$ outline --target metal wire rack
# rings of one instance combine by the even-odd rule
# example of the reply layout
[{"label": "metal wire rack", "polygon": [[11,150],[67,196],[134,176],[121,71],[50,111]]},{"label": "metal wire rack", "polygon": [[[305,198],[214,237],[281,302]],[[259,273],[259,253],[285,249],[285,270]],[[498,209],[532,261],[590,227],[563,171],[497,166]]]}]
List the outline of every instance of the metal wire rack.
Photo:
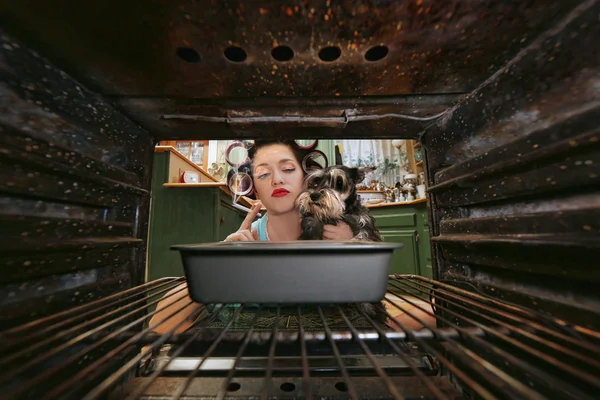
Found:
[{"label": "metal wire rack", "polygon": [[565,323],[543,314],[486,296],[474,290],[413,275],[390,276],[385,301],[387,321],[377,322],[360,308],[349,308],[345,305],[321,306],[293,306],[219,305],[195,307],[189,318],[198,320],[192,328],[180,334],[176,331],[190,321],[180,320],[164,334],[154,333],[176,314],[194,304],[187,297],[162,316],[167,307],[160,301],[182,293],[184,278],[164,278],[0,333],[0,382],[4,398],[76,399],[117,398],[217,398],[332,397],[405,399],[412,398],[452,399],[465,398],[505,399],[593,399],[600,393],[600,333]]}]

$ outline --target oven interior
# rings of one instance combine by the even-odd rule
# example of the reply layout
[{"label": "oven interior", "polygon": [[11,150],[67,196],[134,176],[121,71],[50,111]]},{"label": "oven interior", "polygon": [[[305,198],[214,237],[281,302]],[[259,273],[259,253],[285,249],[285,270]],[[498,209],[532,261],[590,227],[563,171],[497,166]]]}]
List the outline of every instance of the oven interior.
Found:
[{"label": "oven interior", "polygon": [[[235,2],[231,1],[46,2],[31,0],[0,4],[1,33],[0,136],[1,301],[0,380],[5,398],[282,398],[593,399],[600,391],[600,139],[600,1],[475,1],[461,0]],[[219,304],[211,315],[225,315],[220,326],[205,321],[186,333],[157,335],[149,324],[159,299],[176,293],[182,277],[146,281],[146,260],[153,147],[159,140],[259,138],[415,138],[424,147],[434,279],[407,275],[390,275],[387,296],[405,299],[413,307],[402,311],[423,327],[392,330],[374,321],[357,327],[343,307],[298,305],[273,308],[244,305],[231,312]],[[336,315],[336,324],[329,327],[325,315]]]}]

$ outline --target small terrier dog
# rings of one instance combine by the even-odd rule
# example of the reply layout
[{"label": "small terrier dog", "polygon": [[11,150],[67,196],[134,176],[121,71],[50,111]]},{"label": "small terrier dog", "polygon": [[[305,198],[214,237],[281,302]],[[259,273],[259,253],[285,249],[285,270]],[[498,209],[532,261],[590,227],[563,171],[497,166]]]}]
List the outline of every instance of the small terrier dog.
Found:
[{"label": "small terrier dog", "polygon": [[373,217],[369,214],[368,209],[361,204],[356,193],[356,185],[364,179],[366,173],[371,168],[350,168],[345,166],[338,165],[327,168],[315,170],[307,175],[304,182],[304,191],[299,195],[297,202],[302,218],[301,224],[302,232],[299,240],[323,240],[324,225],[335,225],[340,221],[347,223],[353,231],[355,240],[382,241],[379,233],[375,226]]},{"label": "small terrier dog", "polygon": [[[345,166],[336,165],[328,168],[315,170],[307,175],[304,182],[304,191],[299,195],[297,202],[301,215],[301,223],[302,233],[299,240],[323,240],[324,225],[334,225],[341,221],[347,222],[354,234],[353,240],[383,241],[367,208],[362,205],[356,194],[356,185],[362,181],[370,168],[349,168]],[[386,324],[388,317],[383,301],[378,303],[361,303],[351,306],[368,315],[375,321]]]}]

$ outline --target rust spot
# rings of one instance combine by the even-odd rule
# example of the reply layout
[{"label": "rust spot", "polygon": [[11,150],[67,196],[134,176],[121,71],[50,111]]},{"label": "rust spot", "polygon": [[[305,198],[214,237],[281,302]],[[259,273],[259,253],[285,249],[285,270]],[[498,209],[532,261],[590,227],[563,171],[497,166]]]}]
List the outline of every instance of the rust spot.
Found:
[{"label": "rust spot", "polygon": [[583,228],[584,230],[588,231],[592,231],[593,229],[592,227],[588,225],[584,225]]},{"label": "rust spot", "polygon": [[270,11],[267,9],[263,8],[259,8],[259,11],[261,15],[269,15]]},{"label": "rust spot", "polygon": [[286,10],[286,14],[289,16],[292,16],[293,15],[293,11],[292,8],[288,7]]}]

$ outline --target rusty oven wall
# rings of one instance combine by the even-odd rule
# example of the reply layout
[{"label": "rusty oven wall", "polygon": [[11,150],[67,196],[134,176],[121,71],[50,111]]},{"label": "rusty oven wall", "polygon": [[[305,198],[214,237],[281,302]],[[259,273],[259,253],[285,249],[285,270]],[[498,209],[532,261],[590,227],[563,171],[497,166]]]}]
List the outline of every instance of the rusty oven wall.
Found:
[{"label": "rusty oven wall", "polygon": [[477,89],[452,108],[438,123],[426,130],[422,138],[427,153],[430,187],[431,231],[436,263],[435,278],[444,281],[457,281],[467,288],[475,288],[483,292],[583,326],[599,328],[600,293],[598,289],[600,280],[600,43],[600,3],[588,1],[580,4],[555,27],[543,34]]},{"label": "rusty oven wall", "polygon": [[147,234],[152,151],[153,141],[148,133],[117,112],[100,97],[69,77],[43,57],[2,33],[0,41],[0,210],[0,266],[0,325],[5,328],[75,306],[142,283],[145,278],[145,243]]}]

